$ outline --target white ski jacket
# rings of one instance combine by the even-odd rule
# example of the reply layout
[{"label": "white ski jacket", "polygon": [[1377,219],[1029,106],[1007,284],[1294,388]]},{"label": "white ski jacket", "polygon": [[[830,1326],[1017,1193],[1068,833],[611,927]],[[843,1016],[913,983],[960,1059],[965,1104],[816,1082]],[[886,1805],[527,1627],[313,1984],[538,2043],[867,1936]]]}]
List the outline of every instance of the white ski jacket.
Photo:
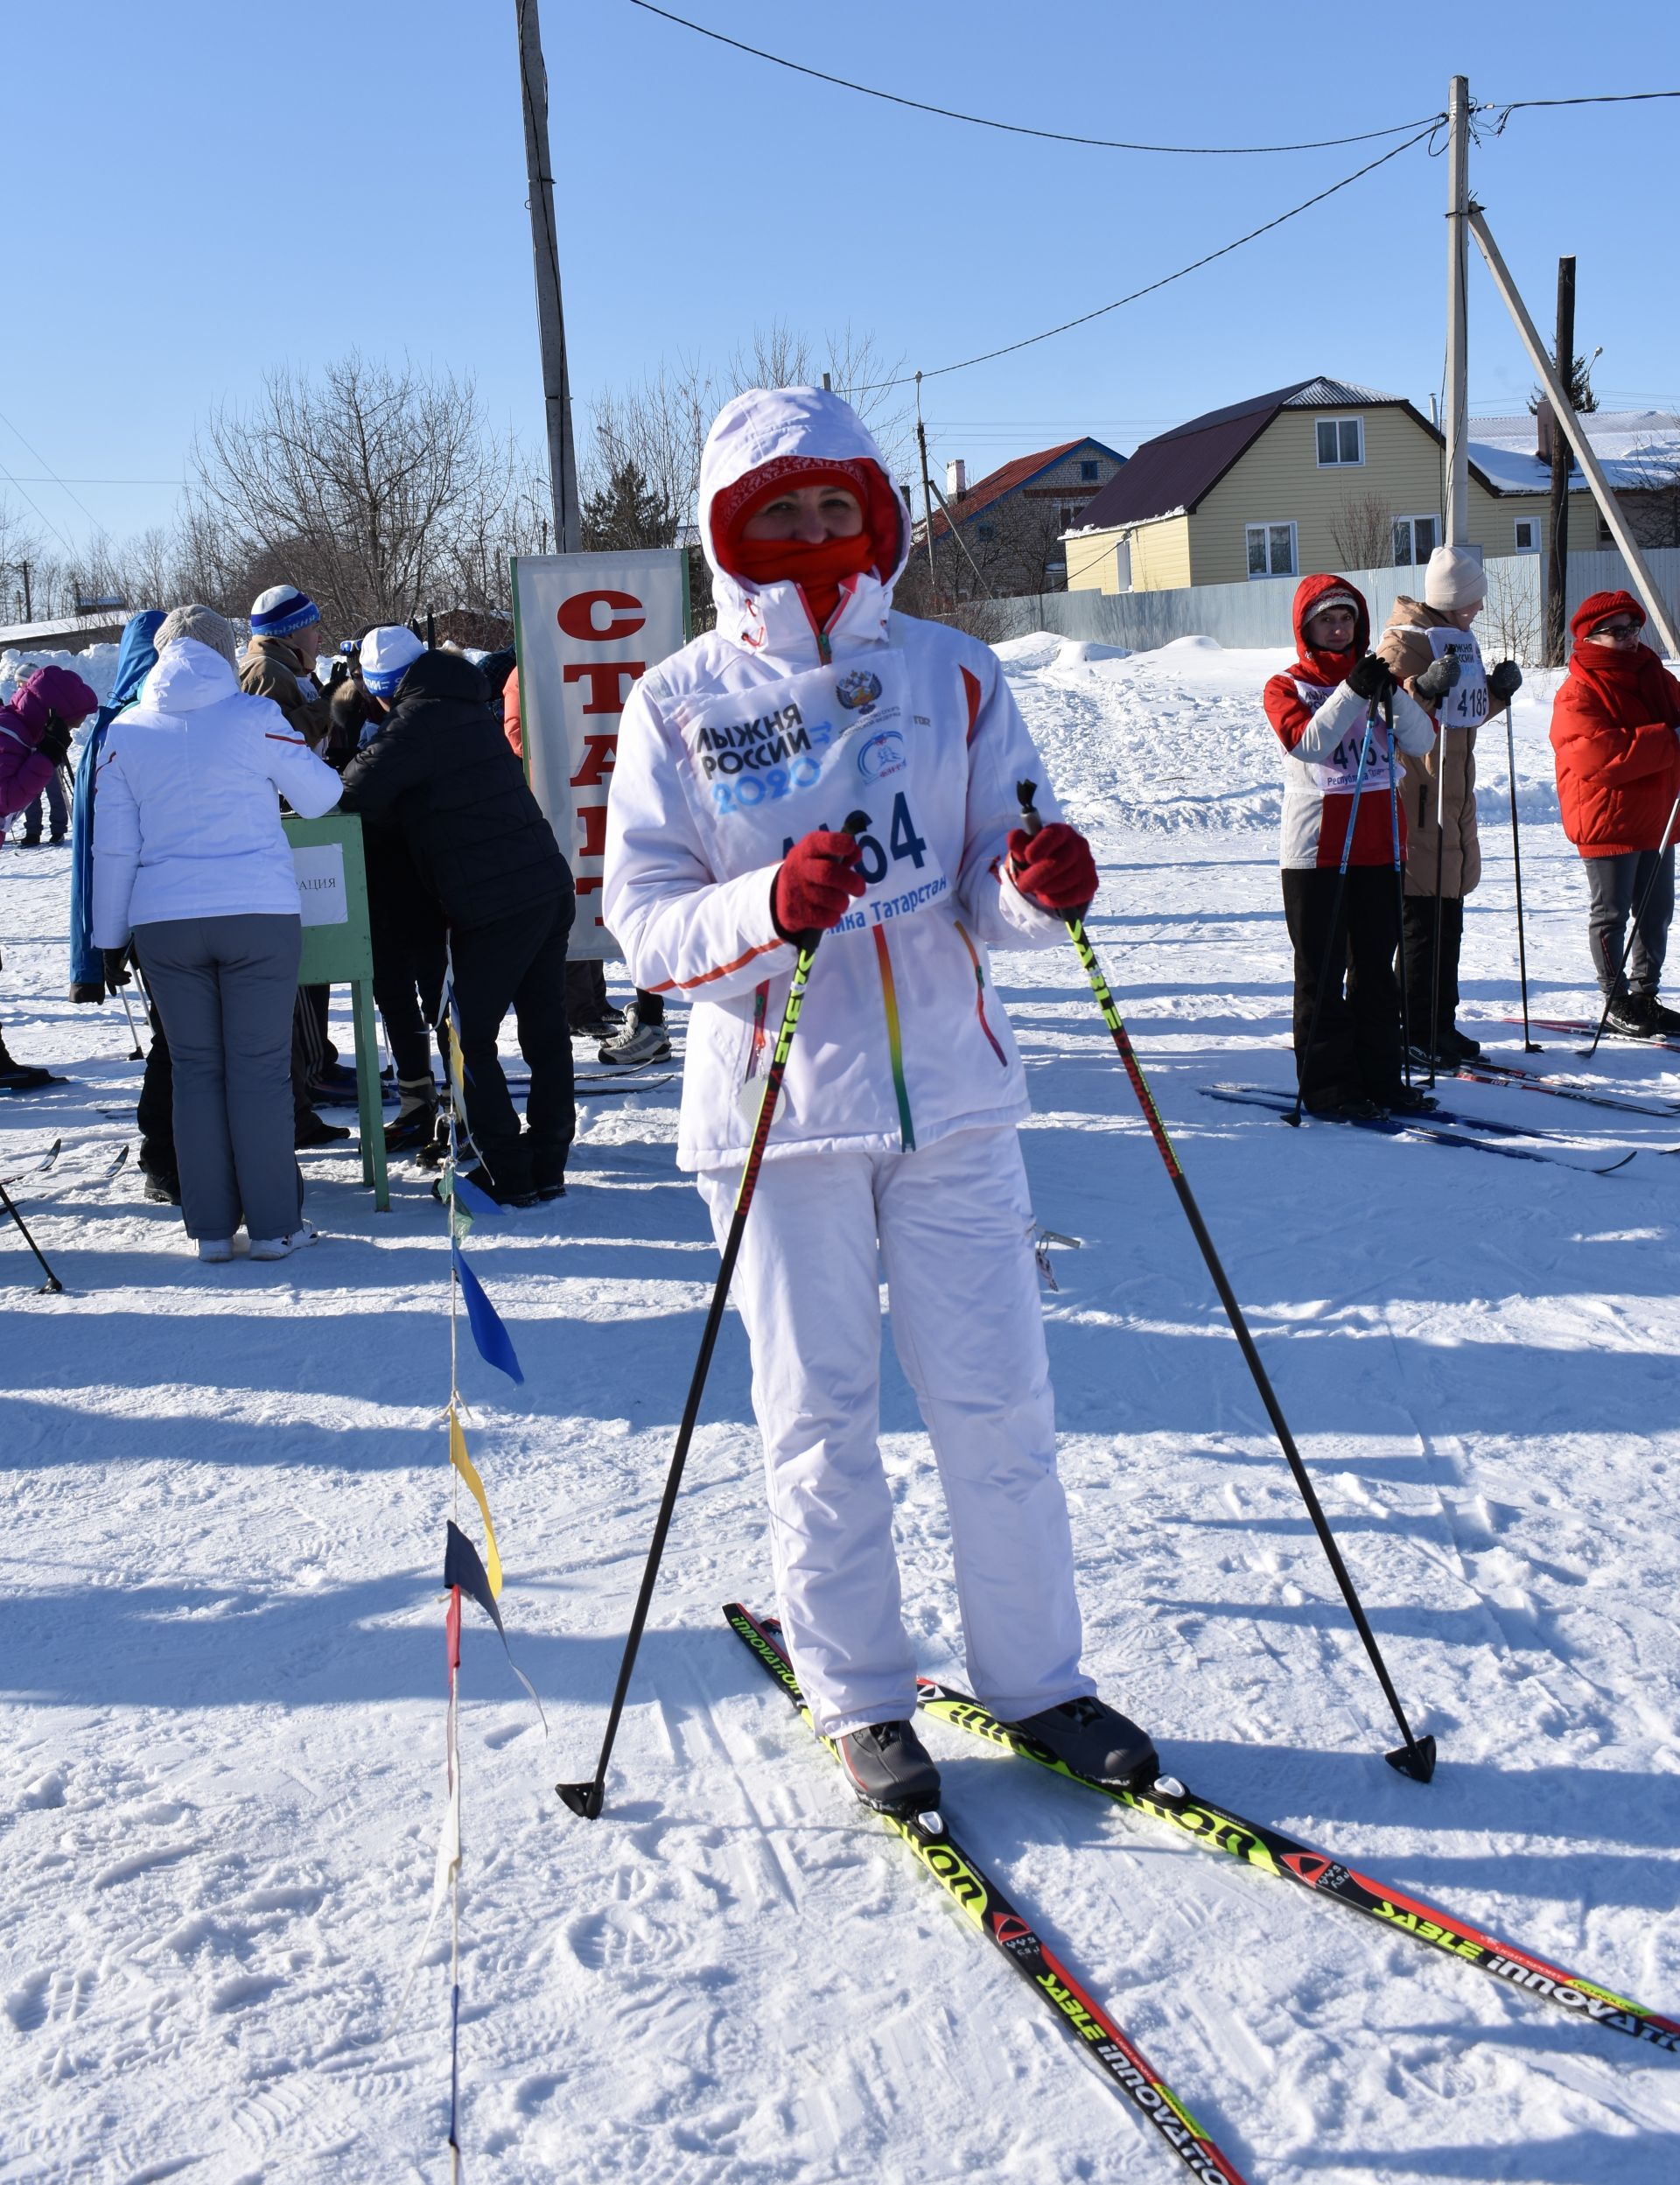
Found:
[{"label": "white ski jacket", "polygon": [[242,693],[233,669],[217,652],[193,639],[167,644],[146,678],[136,703],[110,723],[94,779],[94,941],[99,948],[121,947],[138,923],[209,916],[258,914],[299,914],[299,900],[291,853],[281,824],[279,794],[306,818],[322,816],[338,803],[341,782],[270,699]]},{"label": "white ski jacket", "polygon": [[785,849],[815,827],[839,828],[862,809],[867,893],[819,946],[766,1157],[846,1145],[907,1151],[970,1126],[1017,1122],[1029,1110],[1021,1062],[990,977],[990,947],[1049,947],[1065,940],[1063,921],[1021,896],[1003,872],[1018,779],[1034,778],[1045,821],[1060,816],[1030,737],[991,649],[942,626],[890,612],[891,592],[909,550],[909,514],[896,490],[900,540],[890,578],[849,578],[827,630],[817,632],[793,582],[752,589],[718,569],[710,518],[718,494],[771,459],[789,454],[885,466],[872,438],[846,403],[818,389],[786,389],[738,396],[715,421],[703,459],[699,528],[713,571],[718,626],[641,677],[625,709],[608,809],[603,912],[637,985],[692,1003],[677,1148],[680,1166],[707,1170],[745,1158],[796,956],[773,924],[770,888]]}]

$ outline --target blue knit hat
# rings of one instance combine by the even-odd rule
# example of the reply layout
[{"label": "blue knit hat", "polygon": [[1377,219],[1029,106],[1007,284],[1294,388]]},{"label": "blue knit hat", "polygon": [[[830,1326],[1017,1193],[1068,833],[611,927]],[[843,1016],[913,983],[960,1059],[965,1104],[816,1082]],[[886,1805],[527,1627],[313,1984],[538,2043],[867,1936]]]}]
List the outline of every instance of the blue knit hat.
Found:
[{"label": "blue knit hat", "polygon": [[318,608],[307,595],[290,585],[277,585],[263,592],[252,605],[250,620],[254,636],[285,637],[320,620]]}]

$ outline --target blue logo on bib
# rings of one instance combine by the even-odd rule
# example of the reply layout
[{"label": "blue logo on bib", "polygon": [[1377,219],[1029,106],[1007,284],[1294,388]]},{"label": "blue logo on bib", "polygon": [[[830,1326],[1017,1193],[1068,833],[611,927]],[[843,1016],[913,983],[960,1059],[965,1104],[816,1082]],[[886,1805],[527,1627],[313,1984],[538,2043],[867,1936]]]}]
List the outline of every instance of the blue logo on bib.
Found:
[{"label": "blue logo on bib", "polygon": [[901,734],[897,729],[885,729],[873,736],[864,744],[858,754],[858,769],[865,781],[878,781],[904,770],[907,763]]}]

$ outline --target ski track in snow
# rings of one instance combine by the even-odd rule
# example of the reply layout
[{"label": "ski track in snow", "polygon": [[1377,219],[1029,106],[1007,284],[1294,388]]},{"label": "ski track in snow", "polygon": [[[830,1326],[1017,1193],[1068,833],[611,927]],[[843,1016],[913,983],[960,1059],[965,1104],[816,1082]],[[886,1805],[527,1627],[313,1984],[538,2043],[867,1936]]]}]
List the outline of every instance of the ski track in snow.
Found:
[{"label": "ski track in snow", "polygon": [[[1199,1097],[1216,1080],[1287,1083],[1288,960],[1276,882],[1277,753],[1256,697],[1276,656],[1184,643],[1137,658],[1085,660],[1043,637],[1000,648],[1069,816],[1096,839],[1105,884],[1090,927],[1414,1721],[1441,1739],[1438,1780],[1420,1789],[1382,1764],[1394,1732],[1071,952],[998,960],[1038,1109],[1025,1140],[1040,1221],[1074,1237],[1046,1306],[1093,1669],[1195,1789],[1293,1831],[1659,2010],[1680,2006],[1675,1376],[1680,1159],[1604,1179],[1272,1119]],[[393,2024],[424,1927],[442,1803],[446,1256],[439,1213],[406,1163],[381,1217],[340,1154],[305,1157],[320,1244],[276,1269],[200,1267],[130,1166],[103,1186],[64,1166],[18,1197],[71,1294],[40,1298],[16,1234],[0,1233],[6,1451],[0,1617],[9,1762],[0,1783],[0,2179],[427,2180],[446,2177],[448,1956],[442,1924]],[[522,1390],[464,1354],[471,1441],[499,1523],[513,1652],[546,1698],[550,1741],[470,1607],[463,1669],[462,2141],[478,2179],[1166,2181],[1172,2160],[836,1776],[720,1621],[725,1598],[771,1605],[757,1457],[738,1323],[722,1340],[602,1821],[571,1819],[550,1786],[589,1770],[716,1264],[697,1198],[673,1167],[676,1087],[583,1108],[573,1190],[558,1206],[478,1225],[472,1256],[521,1351]],[[1253,2181],[1669,2185],[1680,2171],[1680,2067],[934,1726],[948,1819]],[[65,1002],[67,855],[0,852],[0,1012],[14,1051],[74,1081],[0,1106],[0,1159],[132,1135],[95,1111],[132,1096],[122,1014]],[[1516,716],[1534,1009],[1555,1016],[1590,1006],[1578,863],[1557,830],[1545,729],[1551,678],[1532,676]],[[887,1349],[883,1424],[912,1623],[928,1670],[962,1681],[943,1515],[911,1399]],[[1465,1015],[1491,1047],[1515,1053],[1516,976],[1502,736],[1480,744],[1487,877],[1467,919]],[[1674,1124],[1454,1082],[1452,1104],[1618,1150],[1680,1143]],[[1592,1073],[1627,1089],[1680,1096],[1680,1058],[1617,1045]]]}]

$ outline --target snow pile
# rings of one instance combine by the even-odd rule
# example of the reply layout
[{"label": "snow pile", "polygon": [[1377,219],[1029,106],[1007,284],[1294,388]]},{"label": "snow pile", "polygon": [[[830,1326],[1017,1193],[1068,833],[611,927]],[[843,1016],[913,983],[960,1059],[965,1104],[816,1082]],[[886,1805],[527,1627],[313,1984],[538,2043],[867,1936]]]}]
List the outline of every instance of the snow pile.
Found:
[{"label": "snow pile", "polygon": [[[1643,1147],[1620,1178],[1274,1120],[1201,1096],[1217,1081],[1288,1082],[1289,964],[1270,823],[1278,761],[1257,692],[1283,655],[1187,648],[1059,668],[1054,638],[1000,648],[1055,786],[1095,839],[1103,879],[1090,930],[1414,1722],[1441,1739],[1439,1775],[1424,1789],[1383,1765],[1396,1737],[1125,1080],[1070,953],[998,958],[991,997],[1017,1026],[1036,1106],[1024,1144],[1040,1222],[1065,1236],[1046,1318],[1093,1674],[1195,1788],[1662,2010],[1680,2006],[1676,1356],[1680,1342],[1680,1124],[1455,1082],[1452,1105],[1534,1131],[1560,1162]],[[0,1233],[4,1538],[0,2177],[314,2179],[366,2185],[447,2174],[449,1947],[437,1934],[389,2038],[424,1925],[442,1812],[447,1248],[424,1176],[398,1163],[389,1215],[374,1215],[351,1154],[304,1156],[319,1244],[275,1268],[200,1266],[128,1169],[99,1175],[133,1124],[123,1018],[64,1000],[67,851],[0,858],[0,1013],[11,1049],[72,1081],[0,1105],[0,1166],[67,1292],[46,1298],[15,1232]],[[570,1818],[551,1787],[591,1768],[717,1261],[697,1195],[674,1171],[676,1089],[589,1102],[566,1200],[478,1224],[471,1250],[528,1376],[515,1389],[464,1351],[470,1436],[500,1530],[510,1644],[549,1706],[548,1742],[476,1610],[464,1636],[461,2132],[468,2176],[512,2185],[634,2177],[665,2185],[1172,2178],[1172,2160],[807,1739],[718,1614],[772,1593],[743,1334],[726,1319],[601,1821]],[[947,1818],[1250,2177],[1273,2185],[1418,2185],[1419,2180],[1672,2185],[1680,2128],[1680,2062],[932,1725]],[[910,1627],[928,1672],[962,1681],[945,1520],[914,1398],[887,1347],[882,1426]],[[1578,864],[1551,823],[1522,838],[1536,1012],[1575,1016],[1591,1003]],[[1516,939],[1503,811],[1490,797],[1464,951],[1465,1020],[1493,1050],[1515,1054]],[[1680,1057],[1623,1044],[1592,1073],[1647,1101],[1680,1099]],[[1534,676],[1517,721],[1522,793],[1539,783],[1546,711]],[[57,1137],[66,1151],[46,1177],[17,1173]],[[1578,1068],[1550,1033],[1541,1067]]]},{"label": "snow pile", "polygon": [[61,667],[80,676],[95,692],[102,704],[108,700],[115,678],[119,648],[115,643],[95,645],[81,652],[0,650],[0,704],[32,673],[51,664]]}]

